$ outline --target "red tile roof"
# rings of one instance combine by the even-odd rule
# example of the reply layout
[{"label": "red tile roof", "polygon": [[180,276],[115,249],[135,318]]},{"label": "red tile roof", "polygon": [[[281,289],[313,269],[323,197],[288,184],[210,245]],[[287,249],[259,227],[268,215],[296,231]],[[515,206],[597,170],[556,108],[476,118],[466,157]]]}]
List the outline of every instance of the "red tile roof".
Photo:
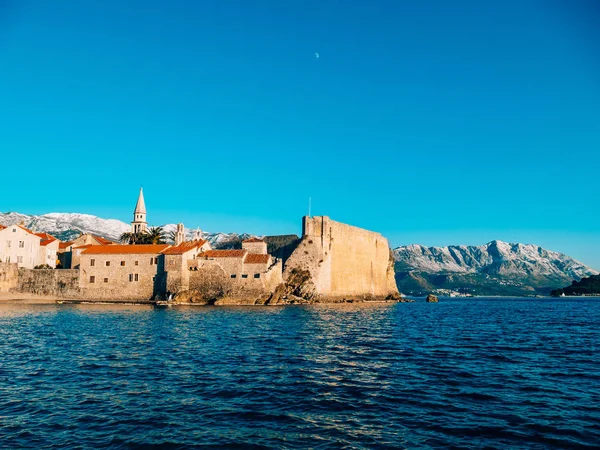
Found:
[{"label": "red tile roof", "polygon": [[203,253],[198,256],[209,258],[243,258],[247,254],[247,250],[210,250]]},{"label": "red tile roof", "polygon": [[270,255],[266,254],[248,254],[245,259],[244,262],[246,264],[264,264],[268,263],[270,259]]},{"label": "red tile roof", "polygon": [[159,254],[171,246],[167,244],[154,245],[150,244],[144,245],[122,245],[116,244],[114,245],[98,245],[90,247],[82,253],[86,255],[93,254]]},{"label": "red tile roof", "polygon": [[176,246],[165,249],[162,253],[166,255],[181,255],[187,252],[201,247],[208,242],[205,240],[195,240],[197,241],[184,242]]},{"label": "red tile roof", "polygon": [[245,243],[262,243],[266,242],[262,239],[257,238],[253,237],[254,238],[250,238],[243,241]]},{"label": "red tile roof", "polygon": [[46,246],[51,243],[58,240],[57,239],[57,238],[47,233],[35,233],[35,235],[41,238],[40,245],[41,246]]},{"label": "red tile roof", "polygon": [[[30,230],[19,224],[14,224],[18,227],[30,234],[35,235],[37,234],[35,233]],[[0,230],[1,230],[5,229],[13,225],[3,226],[5,225],[0,225]]]},{"label": "red tile roof", "polygon": [[92,233],[92,237],[101,245],[111,245],[116,244],[116,243],[110,240],[104,238],[97,235],[93,235]]},{"label": "red tile roof", "polygon": [[15,225],[17,226],[25,231],[30,234],[34,235],[36,234],[32,231],[28,229],[21,225]]},{"label": "red tile roof", "polygon": [[59,247],[59,249],[65,249],[73,244],[73,241],[68,241],[70,242],[60,242]]},{"label": "red tile roof", "polygon": [[80,249],[85,249],[89,248],[93,246],[92,244],[88,244],[84,245],[71,248],[73,249],[71,250]]}]

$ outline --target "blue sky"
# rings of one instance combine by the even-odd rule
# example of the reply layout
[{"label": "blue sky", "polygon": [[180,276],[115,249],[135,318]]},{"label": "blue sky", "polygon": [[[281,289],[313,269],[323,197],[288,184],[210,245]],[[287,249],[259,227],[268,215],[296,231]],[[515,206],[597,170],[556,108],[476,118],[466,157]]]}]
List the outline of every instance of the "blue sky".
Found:
[{"label": "blue sky", "polygon": [[316,1],[56,1],[0,0],[0,146],[2,161],[0,210],[29,213],[80,212],[130,221],[138,189],[143,185],[152,224],[179,222],[211,231],[243,231],[260,234],[298,233],[311,196],[314,215],[330,215],[333,219],[382,232],[393,246],[415,243],[428,245],[479,244],[495,239],[533,243],[566,253],[600,269],[600,212],[597,207],[600,129],[600,5],[594,1]]}]

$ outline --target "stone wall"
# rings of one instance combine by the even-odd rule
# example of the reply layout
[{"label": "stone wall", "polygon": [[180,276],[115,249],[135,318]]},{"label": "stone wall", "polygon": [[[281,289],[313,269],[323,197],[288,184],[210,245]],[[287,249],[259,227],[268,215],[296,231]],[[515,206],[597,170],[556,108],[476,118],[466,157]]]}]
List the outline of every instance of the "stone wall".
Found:
[{"label": "stone wall", "polygon": [[15,263],[4,263],[0,262],[0,292],[8,292],[14,289],[18,286],[18,265]]},{"label": "stone wall", "polygon": [[53,297],[77,299],[81,298],[81,292],[79,288],[79,270],[31,269],[19,269],[18,274],[18,285],[14,290],[21,292]]},{"label": "stone wall", "polygon": [[303,236],[301,242],[286,263],[283,280],[288,280],[301,271],[309,273],[310,283],[314,298],[323,300],[352,299],[380,299],[398,295],[394,277],[393,262],[391,258],[388,242],[381,234],[333,221],[328,217],[303,217]]},{"label": "stone wall", "polygon": [[267,243],[263,241],[258,242],[250,241],[243,241],[242,244],[242,249],[246,250],[249,252],[247,253],[256,254],[267,254]]},{"label": "stone wall", "polygon": [[220,261],[196,259],[197,269],[189,272],[189,291],[181,293],[178,298],[179,302],[203,303],[230,304],[255,304],[264,302],[268,297],[282,281],[282,264],[280,259],[265,272],[260,274],[260,278],[254,278],[253,274],[248,274],[247,279],[237,275],[233,279],[231,273],[220,265]]}]

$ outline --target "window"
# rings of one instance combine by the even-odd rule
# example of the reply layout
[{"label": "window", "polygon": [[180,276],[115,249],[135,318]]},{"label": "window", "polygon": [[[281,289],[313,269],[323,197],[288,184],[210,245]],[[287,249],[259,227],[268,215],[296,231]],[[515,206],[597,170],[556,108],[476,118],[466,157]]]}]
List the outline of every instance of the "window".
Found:
[{"label": "window", "polygon": [[237,275],[235,274],[231,274],[231,278],[233,279],[237,277]]},{"label": "window", "polygon": [[154,264],[158,264],[158,257],[155,257],[154,260]]},{"label": "window", "polygon": [[255,273],[254,276],[255,279],[259,279],[260,277],[260,273]]},{"label": "window", "polygon": [[108,283],[109,279],[108,278],[104,278],[104,283]]},{"label": "window", "polygon": [[125,261],[121,261],[120,264],[121,266],[125,266]]},{"label": "window", "polygon": [[88,282],[92,283],[95,283],[95,276],[90,276],[90,281]]},{"label": "window", "polygon": [[129,282],[133,282],[133,274],[129,274]]},{"label": "window", "polygon": [[91,259],[90,262],[90,266],[94,267],[95,265],[95,259]]},{"label": "window", "polygon": [[18,263],[23,263],[23,256],[18,256]]},{"label": "window", "polygon": [[134,281],[137,281],[135,282],[139,281],[139,277],[137,273],[134,275]]},{"label": "window", "polygon": [[150,265],[153,265],[154,263],[154,258],[150,258]]},{"label": "window", "polygon": [[241,276],[243,279],[248,278],[248,274],[242,274]]},{"label": "window", "polygon": [[16,228],[12,228],[14,229],[11,231],[16,232]]},{"label": "window", "polygon": [[105,263],[107,267],[110,266],[110,261],[106,261],[106,263]]},{"label": "window", "polygon": [[137,266],[139,265],[139,261],[135,261],[134,263],[136,267]]},{"label": "window", "polygon": [[24,248],[24,241],[19,241],[19,248]]},{"label": "window", "polygon": [[12,262],[10,261],[11,257],[9,255],[6,259],[6,262],[8,263]]}]

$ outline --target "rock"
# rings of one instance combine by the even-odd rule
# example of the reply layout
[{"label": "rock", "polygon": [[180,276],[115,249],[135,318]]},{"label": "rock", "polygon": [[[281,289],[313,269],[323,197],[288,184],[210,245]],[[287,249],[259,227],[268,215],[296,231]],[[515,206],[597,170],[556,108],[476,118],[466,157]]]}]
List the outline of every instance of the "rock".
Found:
[{"label": "rock", "polygon": [[437,302],[439,301],[437,296],[433,295],[434,294],[429,294],[426,299],[427,302]]}]

